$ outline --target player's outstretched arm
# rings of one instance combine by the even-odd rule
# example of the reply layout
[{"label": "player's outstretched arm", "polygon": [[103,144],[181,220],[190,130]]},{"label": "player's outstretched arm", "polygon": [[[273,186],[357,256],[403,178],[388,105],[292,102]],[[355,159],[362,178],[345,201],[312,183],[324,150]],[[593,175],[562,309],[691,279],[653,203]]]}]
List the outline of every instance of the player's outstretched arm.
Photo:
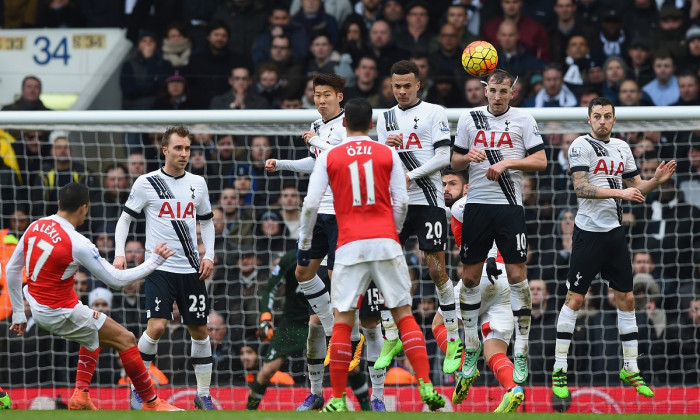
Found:
[{"label": "player's outstretched arm", "polygon": [[432,157],[422,165],[410,171],[407,175],[412,180],[430,175],[441,170],[450,164],[450,149],[449,145],[436,147],[434,156]]},{"label": "player's outstretched arm", "polygon": [[572,173],[573,184],[575,193],[578,198],[601,199],[617,198],[629,201],[638,202],[645,202],[645,197],[637,188],[617,189],[612,189],[594,186],[590,183],[588,171],[577,171]]},{"label": "player's outstretched arm", "polygon": [[73,252],[75,260],[89,270],[91,274],[99,279],[109,286],[115,288],[120,288],[132,283],[145,277],[154,271],[161,265],[171,256],[176,252],[168,248],[165,242],[158,244],[154,249],[152,253],[146,261],[138,266],[130,269],[122,270],[117,269],[100,256],[98,251],[94,244],[86,239],[81,242],[75,242]]},{"label": "player's outstretched arm", "polygon": [[675,172],[677,164],[675,160],[672,160],[667,163],[663,160],[657,168],[654,177],[648,180],[642,180],[638,174],[632,178],[623,178],[623,181],[627,187],[631,188],[632,187],[636,188],[645,196],[662,184],[668,181]]}]

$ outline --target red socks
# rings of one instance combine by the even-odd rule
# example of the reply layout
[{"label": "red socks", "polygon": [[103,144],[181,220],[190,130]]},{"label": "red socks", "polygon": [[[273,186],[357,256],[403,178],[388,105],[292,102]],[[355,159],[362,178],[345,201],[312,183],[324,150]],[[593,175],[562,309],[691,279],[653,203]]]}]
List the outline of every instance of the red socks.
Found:
[{"label": "red socks", "polygon": [[409,315],[404,317],[397,322],[397,326],[399,330],[401,339],[403,344],[404,352],[409,360],[415,372],[417,377],[427,383],[431,382],[429,376],[429,362],[426,348],[425,339],[413,316]]},{"label": "red socks", "polygon": [[514,366],[511,360],[503,353],[497,353],[491,357],[488,363],[489,367],[495,375],[500,384],[506,389],[510,389],[516,386],[515,382],[513,380],[513,374]]},{"label": "red socks", "polygon": [[[446,328],[444,324],[440,324],[432,329],[434,337],[439,347],[443,354],[447,353],[446,352],[447,346],[447,332]],[[461,370],[464,360],[466,354],[462,351],[462,357],[459,369]]]},{"label": "red socks", "polygon": [[122,361],[123,367],[127,375],[132,381],[134,388],[144,402],[149,402],[156,398],[156,393],[152,385],[150,375],[148,374],[137,346],[134,346],[120,353],[120,357]]},{"label": "red socks", "polygon": [[334,398],[341,398],[347,387],[348,368],[353,357],[351,339],[351,333],[352,327],[348,324],[336,322],[333,327],[333,331],[330,343],[330,364],[329,368],[330,378]]},{"label": "red socks", "polygon": [[76,388],[83,390],[88,390],[96,368],[98,358],[101,351],[101,347],[98,347],[95,351],[90,351],[83,346],[80,346],[76,377]]}]

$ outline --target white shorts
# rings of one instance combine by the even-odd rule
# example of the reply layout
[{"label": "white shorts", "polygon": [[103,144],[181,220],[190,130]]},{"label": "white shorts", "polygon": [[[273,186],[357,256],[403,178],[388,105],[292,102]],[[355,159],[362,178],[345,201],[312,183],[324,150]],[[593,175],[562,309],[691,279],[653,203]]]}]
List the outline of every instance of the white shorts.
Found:
[{"label": "white shorts", "polygon": [[[510,300],[510,287],[508,283],[504,264],[497,263],[497,267],[503,272],[492,284],[487,275],[485,265],[482,273],[482,277],[480,281],[481,302],[480,313],[480,323],[482,330],[483,340],[496,339],[509,343],[514,330],[514,320]],[[461,280],[455,287],[454,292],[457,309],[461,306],[459,300],[462,283]],[[460,320],[462,319],[461,312],[459,309],[456,314]],[[442,313],[439,308],[438,313]]]},{"label": "white shorts", "polygon": [[370,261],[349,265],[343,265],[336,260],[333,272],[333,278],[331,282],[331,302],[334,308],[341,312],[345,312],[359,308],[361,299],[373,279],[377,287],[383,294],[385,307],[389,309],[412,304],[410,277],[404,255],[402,254],[389,260]]},{"label": "white shorts", "polygon": [[33,318],[38,326],[54,334],[73,341],[77,342],[91,351],[95,350],[100,346],[99,341],[98,332],[104,324],[107,318],[105,314],[95,311],[80,302],[73,308],[52,308],[39,304],[26,293],[30,306]]}]

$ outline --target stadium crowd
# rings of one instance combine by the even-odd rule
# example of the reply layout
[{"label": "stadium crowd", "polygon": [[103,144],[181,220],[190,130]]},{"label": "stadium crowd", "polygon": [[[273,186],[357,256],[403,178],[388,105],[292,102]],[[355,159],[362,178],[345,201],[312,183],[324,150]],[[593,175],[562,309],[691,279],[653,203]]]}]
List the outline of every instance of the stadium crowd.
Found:
[{"label": "stadium crowd", "polygon": [[[315,108],[309,78],[318,73],[337,73],[348,81],[343,98],[365,97],[377,109],[395,105],[388,70],[395,61],[409,58],[421,69],[420,99],[452,108],[485,105],[482,85],[459,66],[462,47],[480,38],[497,46],[500,67],[518,76],[512,107],[585,107],[592,98],[605,95],[618,106],[700,105],[700,1],[524,0],[478,1],[322,0],[260,1],[177,0],[178,6],[162,1],[37,0],[4,3],[2,28],[83,27],[124,27],[135,48],[121,68],[122,109],[286,109]],[[264,171],[266,159],[297,159],[309,155],[305,146],[288,136],[195,134],[188,171],[206,177],[215,223],[215,271],[206,282],[212,301],[209,330],[214,359],[213,385],[245,385],[259,369],[264,346],[256,336],[261,295],[276,259],[297,245],[301,205],[309,177]],[[678,160],[678,174],[640,204],[624,203],[623,216],[633,257],[641,368],[655,385],[700,385],[700,190],[700,131],[615,132],[630,143],[643,179],[650,178],[661,161]],[[30,221],[55,212],[58,188],[72,181],[86,184],[92,193],[89,221],[79,229],[94,241],[103,257],[114,261],[114,231],[134,179],[163,165],[157,134],[124,135],[124,150],[114,146],[112,162],[82,162],[72,156],[72,149],[84,146],[84,136],[61,131],[9,130],[0,137],[0,194],[1,198],[0,263],[3,267]],[[568,173],[567,147],[580,133],[545,135],[548,170],[525,177],[522,192],[529,236],[527,265],[533,306],[530,344],[531,384],[550,384],[556,332],[556,312],[565,298],[576,202]],[[5,325],[0,346],[0,382],[4,387],[70,384],[79,346],[51,336],[29,322],[25,338],[10,336]],[[574,336],[571,385],[616,384],[620,349],[616,332],[603,326],[615,324],[614,299],[605,284],[597,281],[588,294]],[[112,293],[85,271],[77,272],[74,283],[82,302],[109,314],[139,337],[146,324],[140,283]],[[416,242],[407,243],[406,256],[415,286],[414,311],[427,339],[434,383],[443,384],[454,380],[440,369],[442,357],[432,337],[431,322],[437,308],[436,291]],[[166,342],[151,369],[152,378],[162,384],[193,385],[186,329],[175,316],[161,340]],[[2,110],[47,110],[40,98],[41,78],[29,75],[22,83],[19,99]],[[94,382],[101,385],[127,383],[116,353],[103,350]],[[133,222],[125,256],[130,267],[144,261],[145,219]],[[300,385],[306,380],[301,355],[283,368]],[[458,252],[451,237],[447,255],[450,278],[459,279]],[[0,292],[2,323],[9,323],[10,308],[3,277]],[[484,370],[486,385],[497,380]]]}]

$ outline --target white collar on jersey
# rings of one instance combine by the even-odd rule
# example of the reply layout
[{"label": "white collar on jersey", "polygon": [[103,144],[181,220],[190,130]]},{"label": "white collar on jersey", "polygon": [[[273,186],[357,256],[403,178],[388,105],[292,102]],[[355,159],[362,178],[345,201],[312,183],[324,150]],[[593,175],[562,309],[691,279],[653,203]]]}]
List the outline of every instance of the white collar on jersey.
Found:
[{"label": "white collar on jersey", "polygon": [[164,168],[161,168],[161,173],[169,177],[177,180],[183,178],[186,174],[187,172],[185,171],[182,175],[178,176],[174,176],[165,172]]}]

